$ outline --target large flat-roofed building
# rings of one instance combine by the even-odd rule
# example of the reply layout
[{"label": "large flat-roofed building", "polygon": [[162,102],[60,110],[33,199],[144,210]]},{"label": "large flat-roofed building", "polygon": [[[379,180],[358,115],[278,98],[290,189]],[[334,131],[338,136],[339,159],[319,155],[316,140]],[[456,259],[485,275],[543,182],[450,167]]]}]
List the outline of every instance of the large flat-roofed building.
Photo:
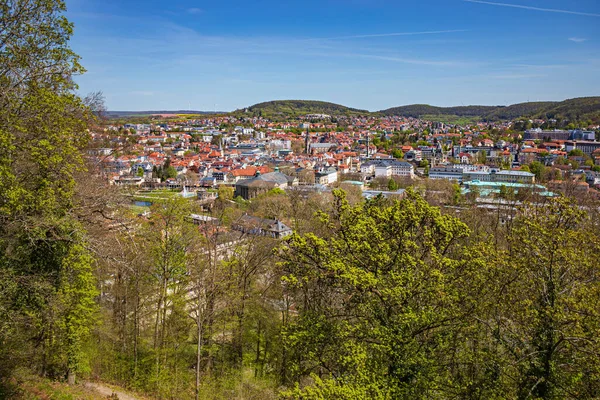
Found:
[{"label": "large flat-roofed building", "polygon": [[447,166],[439,166],[430,168],[429,173],[429,179],[444,179],[449,180],[462,181],[463,175],[463,170],[461,169],[451,167]]},{"label": "large flat-roofed building", "polygon": [[549,191],[545,186],[537,184],[517,183],[491,182],[471,181],[463,182],[462,194],[467,194],[471,192],[476,191],[480,197],[486,197],[500,195],[503,187],[515,193],[519,193],[521,191],[529,191],[538,195],[546,197],[556,197],[555,193]]},{"label": "large flat-roofed building", "polygon": [[551,140],[570,140],[572,133],[572,131],[562,130],[544,130],[538,128],[526,130],[524,136],[524,140],[544,140],[546,141]]},{"label": "large flat-roofed building", "polygon": [[591,155],[595,150],[600,149],[600,142],[590,141],[566,141],[565,144],[565,151],[569,152],[575,149],[580,149],[584,154]]},{"label": "large flat-roofed building", "polygon": [[361,165],[361,172],[364,174],[379,177],[401,176],[414,178],[414,167],[411,163],[390,159],[380,160],[371,160]]},{"label": "large flat-roofed building", "polygon": [[464,172],[463,177],[463,182],[470,181],[490,182],[509,183],[516,183],[533,184],[535,181],[535,175],[532,173],[524,171],[500,170],[495,170],[495,169],[488,172],[478,171]]},{"label": "large flat-roofed building", "polygon": [[429,171],[429,179],[443,179],[457,181],[462,182],[464,173],[476,172],[480,172],[489,173],[490,169],[488,166],[482,165],[458,164],[451,164],[447,165],[444,165],[432,167]]},{"label": "large flat-roofed building", "polygon": [[593,131],[574,130],[572,133],[571,139],[573,140],[594,141],[596,140],[596,133]]}]

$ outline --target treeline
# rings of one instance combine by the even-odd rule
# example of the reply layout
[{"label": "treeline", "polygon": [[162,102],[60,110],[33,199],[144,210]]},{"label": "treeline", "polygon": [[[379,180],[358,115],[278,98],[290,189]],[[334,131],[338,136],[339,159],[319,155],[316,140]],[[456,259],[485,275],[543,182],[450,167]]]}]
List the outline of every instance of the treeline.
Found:
[{"label": "treeline", "polygon": [[368,115],[369,111],[352,108],[328,102],[307,100],[279,100],[256,104],[247,109],[256,115],[264,117],[271,117],[284,116],[291,117],[309,114],[325,114],[334,116],[347,115]]},{"label": "treeline", "polygon": [[[84,169],[82,151],[88,141],[87,127],[91,124],[97,103],[94,95],[83,100],[74,94],[76,86],[71,77],[84,71],[78,57],[67,46],[73,27],[62,15],[65,10],[63,2],[16,0],[0,5],[0,138],[0,378],[4,384],[20,367],[48,377],[65,379],[74,384],[78,372],[84,371],[86,364],[83,348],[93,323],[97,308],[94,301],[97,291],[93,272],[94,260],[75,200],[76,174]],[[0,388],[0,397],[12,397]]]},{"label": "treeline", "polygon": [[432,116],[439,115],[463,117],[475,117],[485,121],[511,120],[523,117],[532,118],[569,120],[569,122],[585,121],[598,122],[600,118],[600,97],[588,97],[571,99],[560,102],[532,102],[522,103],[506,106],[470,106],[448,107],[438,107],[427,105],[411,105],[387,109],[380,112],[384,115],[392,116],[393,115],[417,118],[421,118],[428,115]]},{"label": "treeline", "polygon": [[314,113],[328,114],[334,116],[347,115],[382,116],[397,116],[436,119],[436,117],[442,117],[447,120],[458,119],[462,117],[467,117],[487,121],[512,120],[520,118],[533,118],[567,120],[571,122],[589,121],[591,123],[598,123],[600,119],[600,97],[573,98],[560,102],[532,102],[522,103],[506,106],[484,106],[476,105],[449,107],[440,107],[423,104],[418,104],[395,107],[375,112],[350,108],[336,104],[317,101],[295,100],[285,100],[266,102],[251,106],[248,110],[255,115],[274,118],[291,117]]},{"label": "treeline", "polygon": [[382,115],[397,116],[401,116],[419,118],[425,115],[443,115],[468,116],[472,117],[477,116],[482,116],[497,109],[499,107],[491,106],[468,106],[446,107],[438,107],[425,104],[416,104],[414,105],[410,105],[391,108],[381,111]]},{"label": "treeline", "polygon": [[[136,217],[115,187],[109,187],[94,165],[83,158],[101,101],[100,96],[75,97],[72,76],[83,71],[67,44],[73,27],[63,18],[64,3],[50,0],[18,0],[4,5],[0,14],[0,61],[8,72],[0,77],[0,398],[30,398],[19,389],[23,377],[31,373],[74,385],[86,378],[113,382],[161,399],[221,399],[240,398],[329,399],[448,398],[473,399],[575,399],[600,397],[600,234],[597,202],[577,203],[566,198],[521,205],[506,193],[505,205],[491,211],[467,206],[454,186],[444,199],[439,190],[408,189],[404,198],[363,200],[359,189],[309,194],[299,190],[272,190],[249,202],[233,197],[233,191],[222,187],[208,218],[192,220],[190,215],[202,213],[192,200],[175,197],[156,203],[147,217]],[[285,238],[271,237],[267,228],[282,221],[295,231]],[[442,209],[431,204],[436,201],[454,206]],[[31,23],[39,27],[32,35]]]},{"label": "treeline", "polygon": [[[599,353],[600,313],[600,240],[597,213],[583,211],[589,207],[564,198],[495,213],[465,207],[457,218],[453,207],[446,213],[410,189],[403,200],[379,198],[365,202],[357,191],[305,196],[295,192],[271,191],[252,202],[230,203],[232,194],[222,190],[212,214],[221,224],[196,226],[188,219],[193,203],[177,198],[153,207],[151,217],[130,227],[98,236],[104,242],[98,269],[100,319],[94,326],[87,354],[90,372],[100,378],[162,398],[286,398],[290,399],[453,398],[597,398],[600,394]],[[241,233],[232,228],[242,225],[246,214],[286,221],[296,232],[283,240]]]}]

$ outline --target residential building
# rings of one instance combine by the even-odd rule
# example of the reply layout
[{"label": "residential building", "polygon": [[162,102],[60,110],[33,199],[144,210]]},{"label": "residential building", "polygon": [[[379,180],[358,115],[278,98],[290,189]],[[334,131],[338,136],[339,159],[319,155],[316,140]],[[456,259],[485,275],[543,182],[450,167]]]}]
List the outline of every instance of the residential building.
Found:
[{"label": "residential building", "polygon": [[249,235],[266,236],[278,239],[286,237],[293,233],[292,229],[278,220],[264,219],[258,217],[247,215],[243,215],[239,221],[233,224],[232,228],[235,230]]},{"label": "residential building", "polygon": [[333,183],[337,181],[338,179],[338,173],[336,169],[334,168],[329,168],[319,171],[315,172],[315,183],[317,184],[328,185]]},{"label": "residential building", "polygon": [[594,151],[600,149],[600,142],[588,141],[566,141],[565,144],[565,149],[567,153],[575,149],[579,149],[584,153],[591,156]]},{"label": "residential building", "polygon": [[271,172],[273,173],[259,174],[255,178],[243,180],[236,183],[235,188],[235,196],[240,196],[246,200],[252,199],[259,195],[275,188],[284,189],[290,186],[294,186],[298,184],[297,178],[287,176],[279,172]]},{"label": "residential building", "polygon": [[361,165],[361,173],[372,176],[379,177],[404,176],[405,177],[414,178],[414,166],[407,162],[399,161],[392,159],[386,159],[382,160],[371,160],[366,162]]},{"label": "residential building", "polygon": [[532,173],[524,171],[500,170],[493,169],[489,172],[481,171],[474,171],[464,172],[463,177],[463,182],[472,181],[487,182],[510,183],[514,183],[533,184],[535,181],[535,175]]}]

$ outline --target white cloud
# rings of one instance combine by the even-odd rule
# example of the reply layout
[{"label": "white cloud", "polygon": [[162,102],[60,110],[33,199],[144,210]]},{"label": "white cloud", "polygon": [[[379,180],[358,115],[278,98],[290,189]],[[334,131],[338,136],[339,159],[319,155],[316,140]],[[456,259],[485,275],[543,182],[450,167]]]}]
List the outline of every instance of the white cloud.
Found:
[{"label": "white cloud", "polygon": [[587,39],[585,38],[575,37],[571,37],[567,40],[577,43],[581,43],[587,41]]},{"label": "white cloud", "polygon": [[585,16],[596,17],[600,17],[600,14],[595,13],[581,12],[568,10],[556,9],[543,8],[523,5],[516,4],[502,3],[494,2],[479,0],[462,0],[466,2],[484,4],[505,7],[517,8],[538,11],[557,13],[576,15]]},{"label": "white cloud", "polygon": [[199,8],[194,8],[196,7],[187,9],[187,13],[189,14],[193,14],[195,15],[199,14],[203,12],[203,10]]},{"label": "white cloud", "polygon": [[404,36],[426,35],[439,34],[452,33],[467,32],[467,30],[461,30],[450,30],[430,31],[408,32],[383,33],[381,34],[369,34],[355,35],[336,37],[324,38],[324,40],[335,40],[348,39],[371,38],[383,37]]}]

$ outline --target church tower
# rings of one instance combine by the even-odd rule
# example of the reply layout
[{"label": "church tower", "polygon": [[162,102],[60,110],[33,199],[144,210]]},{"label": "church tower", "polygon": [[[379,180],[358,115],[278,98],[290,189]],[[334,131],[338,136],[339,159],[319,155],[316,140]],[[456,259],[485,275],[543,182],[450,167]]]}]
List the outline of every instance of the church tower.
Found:
[{"label": "church tower", "polygon": [[305,144],[305,152],[306,154],[310,154],[309,142],[310,136],[309,128],[307,127],[306,131]]}]

